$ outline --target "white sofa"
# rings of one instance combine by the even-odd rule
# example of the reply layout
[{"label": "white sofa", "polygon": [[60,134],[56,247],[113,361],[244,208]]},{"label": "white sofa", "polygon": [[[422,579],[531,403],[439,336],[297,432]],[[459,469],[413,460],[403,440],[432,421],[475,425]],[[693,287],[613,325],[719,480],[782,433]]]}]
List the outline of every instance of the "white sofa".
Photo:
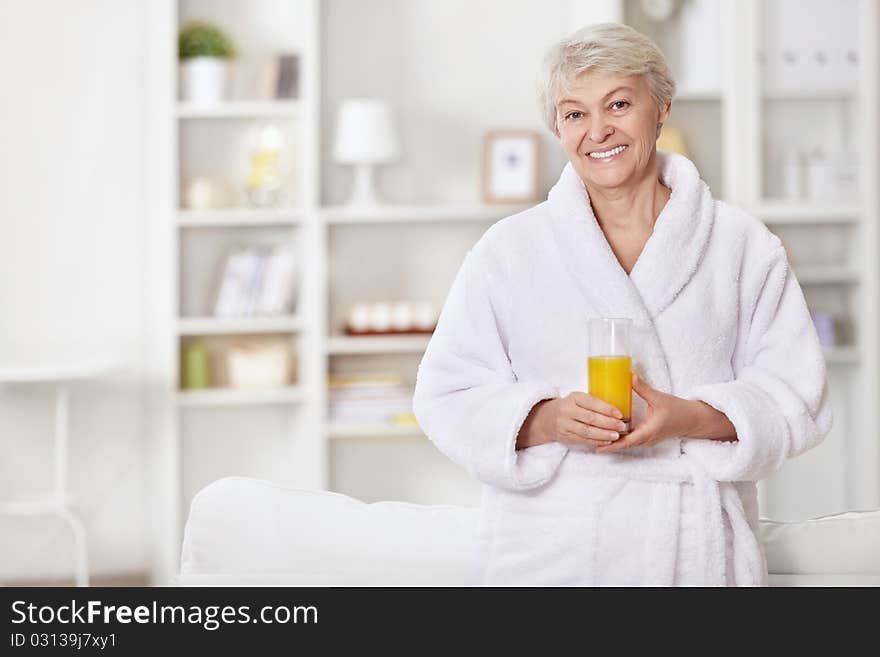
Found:
[{"label": "white sofa", "polygon": [[[478,509],[452,506],[429,506],[398,502],[365,503],[339,493],[295,488],[257,479],[232,477],[219,480],[202,489],[193,499],[183,541],[179,585],[383,586],[396,585],[460,586],[466,584]],[[825,585],[880,585],[880,510],[844,513],[800,522],[778,522],[762,520],[762,536],[766,550],[771,586]]]}]

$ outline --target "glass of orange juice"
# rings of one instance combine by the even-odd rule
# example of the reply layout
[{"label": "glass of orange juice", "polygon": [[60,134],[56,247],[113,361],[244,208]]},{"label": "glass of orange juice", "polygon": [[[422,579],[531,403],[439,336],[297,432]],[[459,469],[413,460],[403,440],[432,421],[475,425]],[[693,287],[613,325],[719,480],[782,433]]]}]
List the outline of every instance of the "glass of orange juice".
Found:
[{"label": "glass of orange juice", "polygon": [[631,320],[626,318],[588,318],[588,370],[589,394],[615,406],[623,415],[622,421],[628,426],[622,433],[628,433],[632,428],[631,418],[632,400],[632,362],[630,348]]}]

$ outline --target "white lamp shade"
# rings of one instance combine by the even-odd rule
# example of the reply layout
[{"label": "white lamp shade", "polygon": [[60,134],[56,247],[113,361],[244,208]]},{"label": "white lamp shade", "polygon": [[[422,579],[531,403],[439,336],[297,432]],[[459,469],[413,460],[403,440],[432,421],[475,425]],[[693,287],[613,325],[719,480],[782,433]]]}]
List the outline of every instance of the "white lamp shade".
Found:
[{"label": "white lamp shade", "polygon": [[342,102],[338,110],[334,154],[335,161],[342,164],[371,164],[386,163],[395,159],[398,154],[398,146],[390,108],[386,102],[376,99],[349,99]]}]

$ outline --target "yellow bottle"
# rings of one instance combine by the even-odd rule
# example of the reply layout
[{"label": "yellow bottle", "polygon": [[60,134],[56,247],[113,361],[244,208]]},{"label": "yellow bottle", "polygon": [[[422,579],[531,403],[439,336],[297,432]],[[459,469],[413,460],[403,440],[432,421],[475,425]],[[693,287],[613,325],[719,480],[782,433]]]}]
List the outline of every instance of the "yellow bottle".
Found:
[{"label": "yellow bottle", "polygon": [[624,415],[622,419],[631,429],[632,386],[631,356],[590,356],[588,360],[588,370],[589,394],[613,405]]}]

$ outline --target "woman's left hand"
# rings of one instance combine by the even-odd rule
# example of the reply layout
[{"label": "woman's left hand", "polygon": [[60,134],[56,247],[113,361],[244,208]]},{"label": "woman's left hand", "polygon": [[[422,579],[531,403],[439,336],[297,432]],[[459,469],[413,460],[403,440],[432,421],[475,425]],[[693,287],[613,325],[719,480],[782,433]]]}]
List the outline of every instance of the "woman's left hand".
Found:
[{"label": "woman's left hand", "polygon": [[633,447],[645,447],[652,446],[667,438],[685,436],[691,427],[693,416],[693,402],[656,390],[640,379],[637,375],[633,373],[632,378],[633,392],[637,393],[649,405],[645,421],[628,434],[622,435],[620,439],[606,446],[596,447],[596,453],[605,453],[621,451]]}]

